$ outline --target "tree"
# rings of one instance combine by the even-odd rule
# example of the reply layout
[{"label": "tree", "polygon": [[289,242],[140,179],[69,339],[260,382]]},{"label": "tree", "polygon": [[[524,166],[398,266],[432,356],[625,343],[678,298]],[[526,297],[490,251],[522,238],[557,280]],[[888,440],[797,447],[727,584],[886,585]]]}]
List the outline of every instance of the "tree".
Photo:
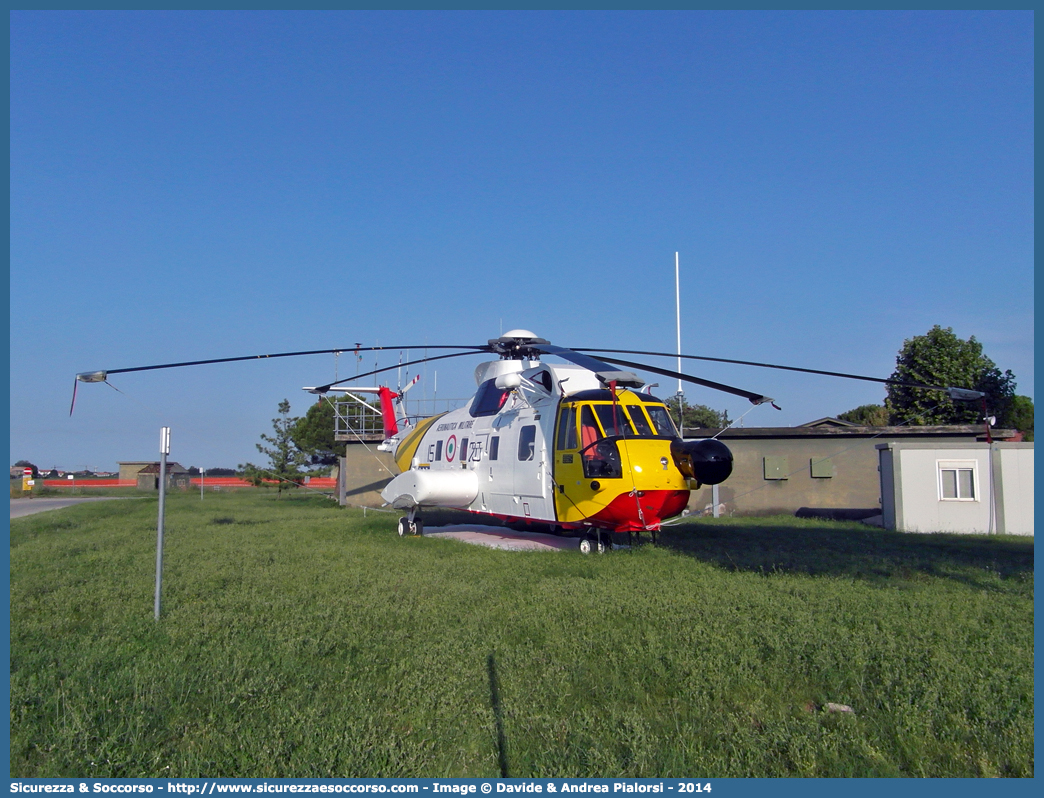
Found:
[{"label": "tree", "polygon": [[239,468],[245,478],[257,486],[261,485],[265,479],[273,479],[277,480],[279,494],[285,488],[297,487],[302,476],[300,469],[306,463],[306,458],[293,441],[292,430],[299,418],[290,416],[290,403],[285,398],[278,406],[279,417],[272,419],[274,436],[262,434],[261,440],[271,445],[254,444],[259,452],[268,456],[270,465],[266,468],[257,466],[251,463],[240,464]]},{"label": "tree", "polygon": [[680,401],[668,402],[669,413],[681,432],[683,427],[688,429],[695,428],[724,428],[730,424],[727,411],[718,412],[703,404],[685,404],[683,411],[683,423],[679,423],[679,416],[678,412]]},{"label": "tree", "polygon": [[1034,426],[1034,403],[1030,397],[1018,395],[1013,398],[1010,423],[1013,428],[1023,433],[1023,439],[1028,442],[1033,442]]},{"label": "tree", "polygon": [[37,479],[39,475],[38,469],[36,465],[26,460],[18,460],[14,465],[15,467],[24,468],[29,467],[32,471],[32,478]]},{"label": "tree", "polygon": [[[966,341],[959,339],[950,328],[942,328],[937,324],[927,334],[907,339],[897,356],[896,369],[890,377],[895,380],[940,386],[966,388],[985,393],[987,414],[997,416],[997,425],[1003,427],[1009,425],[1016,380],[1010,370],[1002,374],[994,362],[983,354],[982,346],[973,336]],[[888,385],[886,403],[891,424],[976,424],[982,422],[983,412],[982,401],[954,402],[942,391]]]},{"label": "tree", "polygon": [[837,415],[837,419],[864,426],[886,426],[889,422],[889,417],[887,409],[884,406],[876,404],[866,404]]},{"label": "tree", "polygon": [[338,457],[344,456],[346,444],[335,440],[335,427],[334,404],[325,398],[311,406],[305,416],[297,421],[291,432],[294,443],[309,459],[310,464],[314,466],[328,466],[336,464]]}]

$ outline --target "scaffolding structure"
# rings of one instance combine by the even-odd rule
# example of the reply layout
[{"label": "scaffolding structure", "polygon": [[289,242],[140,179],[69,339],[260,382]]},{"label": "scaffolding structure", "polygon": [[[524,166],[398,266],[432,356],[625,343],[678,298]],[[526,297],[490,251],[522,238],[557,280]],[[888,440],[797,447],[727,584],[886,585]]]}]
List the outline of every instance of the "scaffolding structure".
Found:
[{"label": "scaffolding structure", "polygon": [[[384,438],[384,427],[379,405],[354,394],[347,393],[335,401],[335,440],[339,442],[381,442]],[[418,420],[440,414],[462,406],[469,399],[438,399],[404,399],[405,416],[414,423]]]}]

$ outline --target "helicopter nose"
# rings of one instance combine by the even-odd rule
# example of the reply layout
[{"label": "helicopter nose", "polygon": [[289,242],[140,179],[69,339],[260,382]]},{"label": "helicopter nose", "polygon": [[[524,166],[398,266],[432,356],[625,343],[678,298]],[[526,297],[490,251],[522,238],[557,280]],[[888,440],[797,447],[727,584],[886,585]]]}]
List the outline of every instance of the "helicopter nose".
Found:
[{"label": "helicopter nose", "polygon": [[733,455],[726,445],[715,439],[704,439],[691,441],[674,441],[671,445],[671,453],[676,465],[686,478],[694,479],[701,484],[713,485],[721,483],[731,474],[733,466]]}]

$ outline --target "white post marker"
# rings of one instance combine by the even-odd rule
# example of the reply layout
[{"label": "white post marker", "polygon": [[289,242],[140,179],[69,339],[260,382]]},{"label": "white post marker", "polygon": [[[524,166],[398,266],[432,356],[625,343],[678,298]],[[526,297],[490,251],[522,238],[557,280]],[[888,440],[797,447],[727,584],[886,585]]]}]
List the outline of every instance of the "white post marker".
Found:
[{"label": "white post marker", "polygon": [[205,469],[200,468],[200,479],[201,501],[204,497],[204,487]]},{"label": "white post marker", "polygon": [[154,605],[154,619],[158,621],[160,617],[161,605],[161,593],[163,558],[164,515],[165,501],[166,458],[170,447],[170,427],[161,427],[160,451],[159,498],[157,544],[155,594]]},{"label": "white post marker", "polygon": [[[675,277],[676,275],[676,320],[677,342],[677,371],[681,372],[682,367],[681,350],[680,319],[680,288],[679,265],[679,253],[676,251]],[[682,381],[679,377],[677,394],[683,394],[683,388]]]},{"label": "white post marker", "polygon": [[[679,265],[679,253],[676,252],[675,276],[676,278],[676,322],[677,344],[677,371],[681,372],[682,365],[681,350],[680,317],[680,288]],[[679,424],[679,432],[684,439],[684,397],[682,380],[679,377],[676,397],[678,402]]]}]

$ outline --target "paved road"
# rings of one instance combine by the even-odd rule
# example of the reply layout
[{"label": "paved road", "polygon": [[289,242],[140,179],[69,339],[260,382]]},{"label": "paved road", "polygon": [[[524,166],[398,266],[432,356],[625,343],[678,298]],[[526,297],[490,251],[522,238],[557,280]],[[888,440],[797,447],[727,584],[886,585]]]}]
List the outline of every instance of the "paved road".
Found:
[{"label": "paved road", "polygon": [[10,500],[10,518],[17,518],[49,510],[58,509],[86,502],[103,501],[129,497],[86,497],[82,498],[14,498]]}]

